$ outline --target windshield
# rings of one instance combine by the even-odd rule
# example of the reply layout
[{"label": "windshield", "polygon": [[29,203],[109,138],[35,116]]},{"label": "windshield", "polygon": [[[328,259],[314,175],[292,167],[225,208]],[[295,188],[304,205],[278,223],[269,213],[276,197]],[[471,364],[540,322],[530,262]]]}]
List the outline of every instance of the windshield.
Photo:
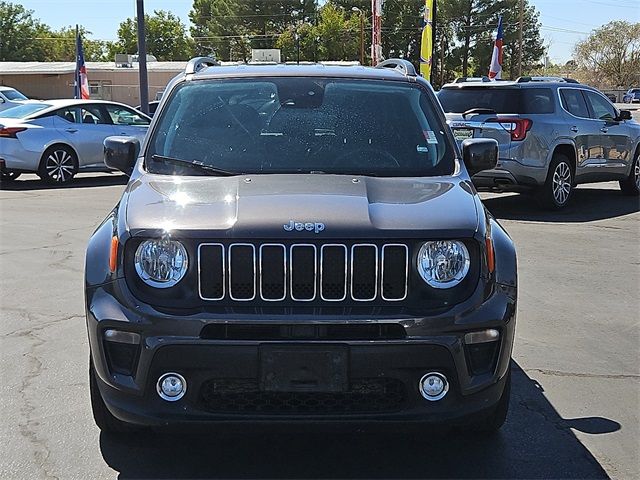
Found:
[{"label": "windshield", "polygon": [[9,89],[7,90],[2,90],[2,94],[9,100],[27,100],[28,98],[26,97],[18,91],[14,89]]},{"label": "windshield", "polygon": [[425,176],[451,174],[454,169],[454,155],[433,103],[421,87],[402,82],[367,80],[283,77],[277,78],[187,81],[173,92],[149,143],[146,159],[147,168],[154,173],[194,174],[195,170],[180,167],[178,162],[159,161],[161,157],[197,163],[235,173],[326,173],[390,176]]},{"label": "windshield", "polygon": [[554,112],[554,106],[552,90],[548,88],[528,88],[524,89],[516,88],[481,87],[467,87],[461,88],[454,87],[450,88],[444,88],[438,92],[438,97],[445,112],[450,113],[463,113],[474,108],[484,108],[492,110],[499,114],[542,114]]},{"label": "windshield", "polygon": [[10,108],[1,112],[0,113],[0,117],[9,118],[25,118],[41,110],[43,110],[51,106],[50,104],[38,103],[36,104],[30,104],[22,105]]}]

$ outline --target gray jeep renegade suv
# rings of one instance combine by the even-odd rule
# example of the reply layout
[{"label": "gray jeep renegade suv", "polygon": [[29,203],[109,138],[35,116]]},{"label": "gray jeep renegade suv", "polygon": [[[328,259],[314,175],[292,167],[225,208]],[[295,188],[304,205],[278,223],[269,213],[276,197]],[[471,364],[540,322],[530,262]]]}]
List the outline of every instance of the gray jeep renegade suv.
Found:
[{"label": "gray jeep renegade suv", "polygon": [[509,402],[510,382],[509,366],[516,319],[517,278],[515,248],[505,231],[485,210],[470,180],[470,174],[496,166],[497,143],[489,138],[464,141],[461,156],[432,89],[405,60],[387,60],[377,68],[309,66],[211,66],[213,60],[198,58],[168,86],[142,148],[134,138],[112,136],[105,141],[105,162],[131,175],[120,202],[97,229],[88,244],[85,275],[86,317],[90,346],[90,386],[94,418],[102,430],[125,430],[133,425],[266,423],[411,424],[430,422],[472,423],[475,429],[495,430],[504,423]]},{"label": "gray jeep renegade suv", "polygon": [[638,196],[640,189],[640,125],[631,119],[630,111],[619,111],[599,90],[568,80],[524,77],[516,81],[486,82],[473,82],[461,81],[444,86],[437,94],[458,142],[468,138],[495,138],[501,146],[497,168],[474,175],[473,181],[478,189],[498,191],[533,191],[543,206],[554,209],[564,207],[570,200],[574,185],[584,183],[618,180],[623,193]]}]

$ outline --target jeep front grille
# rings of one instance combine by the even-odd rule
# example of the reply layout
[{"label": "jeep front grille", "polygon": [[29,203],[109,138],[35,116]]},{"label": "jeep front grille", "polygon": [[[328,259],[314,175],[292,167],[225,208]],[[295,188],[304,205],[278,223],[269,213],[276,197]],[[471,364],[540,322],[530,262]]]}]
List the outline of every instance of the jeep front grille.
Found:
[{"label": "jeep front grille", "polygon": [[328,243],[319,245],[308,243],[297,243],[288,245],[277,243],[231,243],[201,243],[198,248],[199,294],[203,300],[212,301],[230,300],[236,302],[247,302],[257,299],[266,302],[340,302],[344,301],[365,302],[380,300],[392,302],[404,300],[408,293],[409,253],[406,244],[392,243],[380,245],[369,243],[344,244],[340,243]]}]

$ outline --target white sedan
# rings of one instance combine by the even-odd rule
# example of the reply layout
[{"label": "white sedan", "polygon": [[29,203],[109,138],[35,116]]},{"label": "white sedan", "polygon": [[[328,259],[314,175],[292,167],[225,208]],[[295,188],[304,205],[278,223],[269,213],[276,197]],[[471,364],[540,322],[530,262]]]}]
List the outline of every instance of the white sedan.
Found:
[{"label": "white sedan", "polygon": [[113,102],[93,100],[72,100],[66,99],[29,103],[0,112],[0,180],[5,181],[15,180],[22,172],[35,172],[46,182],[56,184],[67,184],[77,172],[100,171],[109,171],[103,161],[103,142],[106,137],[114,135],[136,136],[142,143],[151,120],[148,116],[126,105]]},{"label": "white sedan", "polygon": [[30,100],[24,95],[16,89],[8,86],[4,86],[0,85],[0,111],[6,110],[23,104],[33,102],[33,100]]}]

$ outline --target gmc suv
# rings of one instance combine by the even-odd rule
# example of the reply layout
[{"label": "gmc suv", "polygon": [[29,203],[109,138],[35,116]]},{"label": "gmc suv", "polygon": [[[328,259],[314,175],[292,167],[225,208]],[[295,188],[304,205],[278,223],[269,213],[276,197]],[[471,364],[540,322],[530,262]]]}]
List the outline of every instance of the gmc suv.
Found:
[{"label": "gmc suv", "polygon": [[482,206],[469,175],[495,166],[498,145],[494,139],[466,139],[460,153],[430,85],[404,60],[387,60],[376,68],[323,66],[216,66],[212,59],[196,58],[167,87],[142,148],[134,137],[111,137],[105,140],[105,162],[131,176],[122,198],[92,236],[87,249],[85,279],[86,317],[90,346],[90,388],[94,417],[101,430],[120,431],[133,427],[212,422],[219,425],[268,423],[395,424],[402,426],[432,422],[464,424],[486,431],[497,430],[506,419],[510,388],[509,366],[516,320],[517,279],[515,247],[507,234]]},{"label": "gmc suv", "polygon": [[472,179],[478,189],[497,191],[533,191],[544,208],[559,209],[569,204],[575,184],[617,180],[624,194],[638,196],[640,189],[640,125],[632,120],[630,111],[620,111],[599,91],[570,79],[523,77],[516,81],[480,82],[461,81],[443,86],[438,95],[456,139],[460,141],[470,138],[495,138],[500,144],[499,159],[496,168],[476,174]]}]

